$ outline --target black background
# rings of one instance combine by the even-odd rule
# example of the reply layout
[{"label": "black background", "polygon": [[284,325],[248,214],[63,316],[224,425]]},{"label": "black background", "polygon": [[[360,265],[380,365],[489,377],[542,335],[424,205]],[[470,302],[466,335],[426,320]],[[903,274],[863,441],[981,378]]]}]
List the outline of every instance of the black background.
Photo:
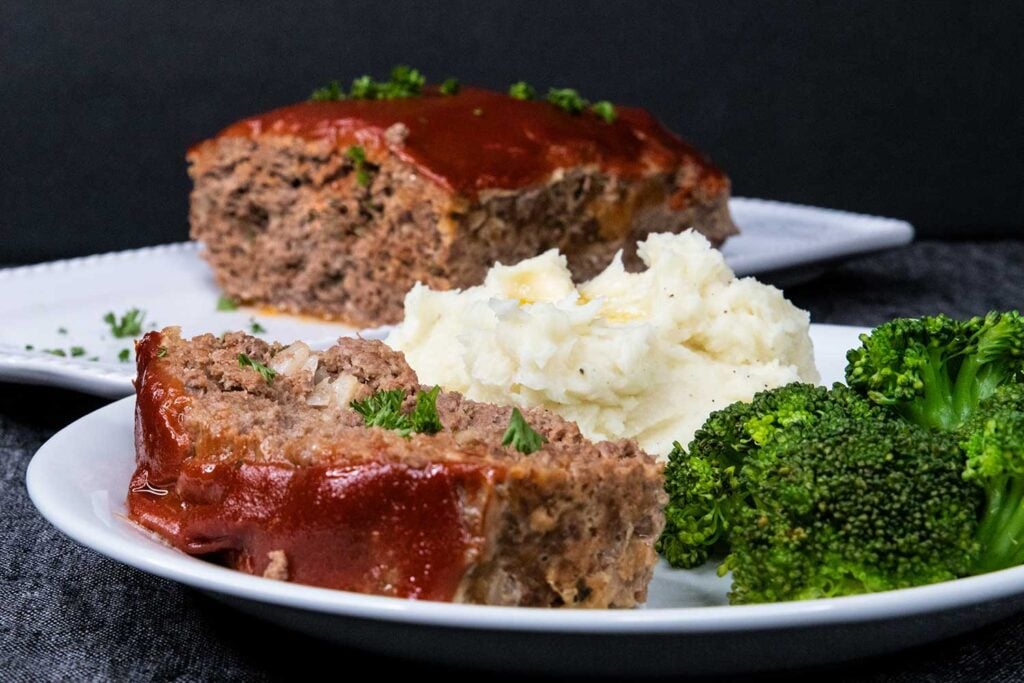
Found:
[{"label": "black background", "polygon": [[395,62],[411,63],[436,81],[450,75],[500,89],[515,80],[577,88],[588,97],[643,105],[711,155],[733,178],[735,194],[772,198],[907,218],[926,236],[1024,235],[1024,39],[1024,3],[858,2],[444,2],[131,2],[59,3],[4,0],[0,13],[0,262],[23,262],[186,239],[188,183],[183,156],[188,145],[249,114],[305,98],[312,88],[334,77],[346,81],[365,72],[383,76]]}]

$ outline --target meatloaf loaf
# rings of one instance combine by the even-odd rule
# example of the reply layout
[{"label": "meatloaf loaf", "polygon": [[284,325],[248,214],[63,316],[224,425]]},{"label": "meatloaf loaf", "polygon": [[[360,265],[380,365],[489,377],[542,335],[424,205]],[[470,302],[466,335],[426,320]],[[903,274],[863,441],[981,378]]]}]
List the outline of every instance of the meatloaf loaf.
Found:
[{"label": "meatloaf loaf", "polygon": [[618,249],[625,249],[627,266],[635,263],[635,242],[651,232],[676,232],[693,227],[717,244],[736,231],[728,210],[729,181],[719,169],[640,108],[620,107],[610,123],[589,110],[572,115],[548,102],[517,99],[495,91],[467,87],[450,96],[428,86],[419,96],[390,100],[308,101],[243,120],[191,148],[187,156],[194,185],[190,207],[191,236],[205,244],[205,256],[223,290],[235,299],[297,313],[309,313],[362,326],[399,322],[405,294],[417,280],[437,290],[478,285],[494,261],[510,264],[556,247],[566,254],[576,279],[588,279],[605,267]]},{"label": "meatloaf loaf", "polygon": [[663,527],[661,468],[632,441],[593,443],[583,438],[575,425],[541,409],[526,411],[525,418],[547,441],[530,455],[501,444],[511,410],[442,392],[436,401],[441,431],[409,434],[367,425],[349,403],[387,389],[406,392],[406,409],[423,388],[401,354],[376,341],[345,339],[321,354],[300,343],[283,348],[241,333],[181,339],[175,327],[147,334],[137,345],[136,469],[127,498],[130,518],[182,550],[252,574],[325,587],[410,598],[499,605],[627,607],[643,602],[656,558],[652,545]]}]

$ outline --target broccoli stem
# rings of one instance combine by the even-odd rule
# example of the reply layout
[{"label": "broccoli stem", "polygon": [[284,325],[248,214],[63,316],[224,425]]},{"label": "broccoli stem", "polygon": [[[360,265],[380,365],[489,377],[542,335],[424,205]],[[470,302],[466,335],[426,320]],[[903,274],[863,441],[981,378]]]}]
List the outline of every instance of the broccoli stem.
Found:
[{"label": "broccoli stem", "polygon": [[940,352],[933,349],[923,371],[923,400],[910,402],[905,409],[908,418],[915,423],[938,429],[951,430],[956,424],[953,393],[954,389],[949,377],[948,372]]},{"label": "broccoli stem", "polygon": [[1024,485],[1024,478],[1009,476],[996,481],[993,486],[987,488],[988,496],[985,513],[978,530],[977,538],[981,546],[978,568],[980,572],[995,571],[1020,564],[1024,557]]},{"label": "broccoli stem", "polygon": [[1004,365],[989,362],[983,365],[979,371],[976,382],[976,389],[974,393],[974,404],[970,407],[973,412],[981,402],[993,395],[998,387],[1009,380],[1012,374],[1012,370]]},{"label": "broccoli stem", "polygon": [[952,416],[955,421],[954,426],[966,420],[976,409],[979,400],[978,373],[982,366],[978,361],[977,356],[971,355],[964,360],[959,370],[952,392]]},{"label": "broccoli stem", "polygon": [[1002,365],[980,360],[978,355],[972,355],[965,359],[959,371],[954,385],[952,402],[953,406],[952,416],[955,421],[952,426],[956,426],[962,423],[972,416],[979,406],[980,402],[992,395],[998,386],[1004,383],[1007,379],[1008,370]]},{"label": "broccoli stem", "polygon": [[1005,504],[1007,481],[1004,477],[997,484],[988,488],[985,509],[976,534],[980,543],[988,543],[995,533],[1009,509]]}]

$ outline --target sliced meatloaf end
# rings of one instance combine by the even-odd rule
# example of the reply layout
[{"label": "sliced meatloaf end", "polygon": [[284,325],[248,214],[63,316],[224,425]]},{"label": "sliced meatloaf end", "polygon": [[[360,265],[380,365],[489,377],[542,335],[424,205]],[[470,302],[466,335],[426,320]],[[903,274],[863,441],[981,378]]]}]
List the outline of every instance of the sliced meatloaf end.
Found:
[{"label": "sliced meatloaf end", "polygon": [[393,430],[367,426],[349,403],[383,390],[401,389],[409,411],[422,388],[401,354],[376,341],[345,339],[323,353],[299,343],[284,347],[238,333],[183,340],[175,327],[147,334],[137,345],[136,468],[127,497],[130,518],[180,549],[256,575],[325,587],[401,597],[497,605],[627,607],[643,602],[656,559],[653,544],[663,527],[661,467],[631,441],[591,443],[572,424],[544,410],[526,411],[526,420],[547,439],[541,450],[527,455],[501,445],[511,409],[467,400],[445,391],[436,400],[442,431],[405,437]]},{"label": "sliced meatloaf end", "polygon": [[717,244],[736,231],[728,210],[729,181],[717,167],[641,109],[622,107],[611,124],[588,112],[573,116],[546,102],[518,100],[497,92],[468,87],[448,97],[428,88],[421,97],[376,101],[304,102],[241,121],[188,151],[189,171],[194,183],[190,206],[191,236],[205,244],[204,254],[224,292],[245,302],[338,319],[360,326],[399,322],[405,293],[418,281],[440,290],[478,285],[493,262],[512,263],[556,247],[566,254],[575,277],[585,280],[600,271],[620,248],[625,251],[627,265],[636,266],[635,243],[651,232],[676,232],[693,227]]}]

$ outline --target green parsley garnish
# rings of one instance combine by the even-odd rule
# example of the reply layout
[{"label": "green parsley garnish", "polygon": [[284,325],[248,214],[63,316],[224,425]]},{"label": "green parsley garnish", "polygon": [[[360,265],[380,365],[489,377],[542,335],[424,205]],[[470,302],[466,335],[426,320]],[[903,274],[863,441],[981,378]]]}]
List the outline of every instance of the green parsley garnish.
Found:
[{"label": "green parsley garnish", "polygon": [[459,80],[455,78],[449,78],[442,82],[439,88],[439,92],[444,95],[453,95],[458,93],[461,86]]},{"label": "green parsley garnish", "polygon": [[592,112],[609,124],[614,122],[617,118],[617,112],[613,104],[605,99],[592,104],[590,108]]},{"label": "green parsley garnish", "polygon": [[536,90],[529,84],[524,81],[520,81],[515,83],[514,83],[509,87],[508,94],[515,99],[524,100],[532,100],[536,95]]},{"label": "green parsley garnish", "polygon": [[92,362],[96,362],[99,361],[99,357],[97,356],[93,356],[88,358],[88,361]]},{"label": "green parsley garnish", "polygon": [[57,330],[58,334],[65,335],[69,332],[68,331],[67,328],[63,327],[59,327]]},{"label": "green parsley garnish", "polygon": [[315,89],[310,96],[310,101],[337,101],[346,99],[345,94],[338,80],[332,80],[328,85]]},{"label": "green parsley garnish", "polygon": [[34,350],[34,346],[31,344],[26,344],[25,347],[24,347],[26,351],[30,351]]},{"label": "green parsley garnish", "polygon": [[267,330],[260,323],[253,318],[250,318],[250,329],[253,334],[264,334]]},{"label": "green parsley garnish", "polygon": [[571,114],[580,114],[588,104],[588,101],[581,97],[576,90],[567,88],[549,88],[546,98],[548,102],[558,107]]},{"label": "green parsley garnish", "polygon": [[397,65],[392,69],[389,82],[379,84],[380,90],[379,99],[393,99],[409,97],[420,95],[426,80],[421,72],[406,65]]},{"label": "green parsley garnish", "polygon": [[370,176],[368,171],[365,167],[366,161],[366,156],[364,148],[359,145],[352,145],[347,149],[345,154],[347,158],[353,162],[353,167],[356,173],[357,182],[364,187],[370,185]]},{"label": "green parsley garnish", "polygon": [[[617,112],[614,106],[610,101],[602,100],[592,104],[580,95],[576,90],[568,88],[549,88],[545,99],[550,103],[573,115],[578,115],[589,107],[592,112],[607,123],[613,123],[617,118]],[[522,100],[530,100],[535,98],[536,92],[534,88],[524,81],[520,81],[510,86],[508,93],[511,97]]]},{"label": "green parsley garnish", "polygon": [[352,99],[376,99],[377,97],[379,86],[370,76],[364,75],[354,80],[349,93]]},{"label": "green parsley garnish", "polygon": [[398,432],[402,437],[407,437],[413,432],[429,434],[437,433],[443,429],[436,407],[436,401],[441,389],[436,386],[428,392],[418,392],[415,407],[411,415],[404,414],[401,410],[406,394],[402,389],[380,391],[363,400],[357,400],[350,403],[351,408],[363,416],[364,424],[369,427],[380,427]]},{"label": "green parsley garnish", "polygon": [[263,379],[268,385],[272,383],[277,374],[276,371],[259,362],[252,359],[247,355],[243,353],[239,353],[237,358],[239,366],[244,368],[248,367],[258,372]]},{"label": "green parsley garnish", "polygon": [[[45,349],[41,349],[42,352],[59,357],[80,357],[86,354],[84,347],[78,346],[72,346],[69,351],[59,348]],[[32,350],[35,348],[31,345],[25,345],[26,350]]]},{"label": "green parsley garnish", "polygon": [[419,433],[434,434],[442,430],[443,426],[440,420],[436,405],[437,398],[440,392],[440,387],[435,385],[429,392],[418,392],[414,409],[411,418],[412,430]]},{"label": "green parsley garnish", "polygon": [[530,454],[540,449],[542,445],[546,440],[542,435],[532,429],[523,417],[518,408],[514,408],[511,415],[509,426],[503,436],[502,446],[511,446],[523,454]]},{"label": "green parsley garnish", "polygon": [[239,305],[239,301],[226,295],[221,295],[218,299],[216,307],[216,311],[233,311],[238,309]]},{"label": "green parsley garnish", "polygon": [[403,436],[407,436],[411,431],[411,423],[408,417],[401,412],[401,407],[406,394],[400,389],[380,391],[363,400],[354,400],[350,403],[350,407],[364,417],[364,424],[369,427],[377,427],[399,431]]},{"label": "green parsley garnish", "polygon": [[163,358],[167,356],[168,350],[166,346],[162,346],[158,348],[156,355],[157,358]]},{"label": "green parsley garnish", "polygon": [[360,165],[366,161],[365,149],[361,146],[357,145],[351,145],[346,151],[346,157],[353,161],[355,164]]},{"label": "green parsley garnish", "polygon": [[118,353],[118,357],[119,361],[125,363],[130,361],[131,352],[128,348],[124,348]]},{"label": "green parsley garnish", "polygon": [[118,319],[113,312],[108,312],[103,319],[111,328],[111,332],[115,338],[120,338],[133,337],[140,334],[142,330],[142,324],[146,313],[137,308],[133,308]]},{"label": "green parsley garnish", "polygon": [[337,101],[347,99],[383,99],[387,100],[420,96],[426,79],[421,72],[406,65],[400,65],[393,67],[388,81],[375,81],[369,74],[354,79],[347,95],[338,81],[331,81],[328,85],[315,89],[310,97],[310,101]]}]

